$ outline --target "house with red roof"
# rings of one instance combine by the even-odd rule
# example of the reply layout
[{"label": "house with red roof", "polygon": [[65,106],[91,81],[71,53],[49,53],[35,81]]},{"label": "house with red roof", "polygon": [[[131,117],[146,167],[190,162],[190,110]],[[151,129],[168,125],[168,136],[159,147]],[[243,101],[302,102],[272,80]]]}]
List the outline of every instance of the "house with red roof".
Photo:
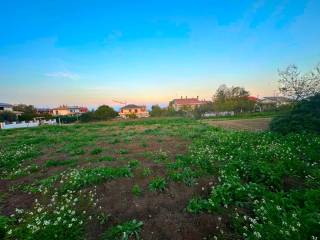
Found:
[{"label": "house with red roof", "polygon": [[178,111],[184,109],[195,109],[195,108],[208,103],[208,101],[203,100],[199,100],[199,99],[198,95],[197,98],[188,98],[187,95],[184,99],[181,95],[181,98],[179,99],[173,99],[171,102],[171,104],[175,111]]}]

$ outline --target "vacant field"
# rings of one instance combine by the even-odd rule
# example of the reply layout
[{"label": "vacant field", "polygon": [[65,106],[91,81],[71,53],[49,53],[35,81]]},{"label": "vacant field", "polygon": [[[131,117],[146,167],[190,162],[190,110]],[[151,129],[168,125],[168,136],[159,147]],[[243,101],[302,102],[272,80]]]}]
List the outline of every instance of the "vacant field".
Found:
[{"label": "vacant field", "polygon": [[0,131],[0,211],[0,239],[46,239],[187,239],[308,239],[319,234],[320,210],[319,172],[320,137],[312,135],[299,135],[281,136],[266,132],[264,133],[225,131],[200,122],[186,119],[150,119],[146,120],[45,127]]},{"label": "vacant field", "polygon": [[207,123],[213,126],[220,127],[228,129],[238,130],[257,131],[261,131],[266,130],[269,128],[269,124],[271,120],[271,118],[252,118],[254,119],[249,119],[225,120],[216,120],[212,119],[208,120],[203,120],[203,122]]}]

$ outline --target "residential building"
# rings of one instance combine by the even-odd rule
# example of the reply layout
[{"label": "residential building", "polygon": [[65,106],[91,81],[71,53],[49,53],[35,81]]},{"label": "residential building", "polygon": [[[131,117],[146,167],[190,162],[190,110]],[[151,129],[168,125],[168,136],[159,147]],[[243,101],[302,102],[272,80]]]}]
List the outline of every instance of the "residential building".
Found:
[{"label": "residential building", "polygon": [[40,114],[46,114],[50,115],[53,114],[53,110],[49,108],[36,108],[37,113]]},{"label": "residential building", "polygon": [[207,101],[203,100],[199,100],[199,99],[198,95],[197,98],[188,98],[187,95],[184,99],[181,95],[181,97],[180,99],[176,99],[172,100],[170,104],[174,109],[176,111],[182,110],[185,109],[194,109],[197,107],[208,103]]},{"label": "residential building", "polygon": [[13,105],[5,103],[0,103],[0,111],[8,111],[12,112],[13,110]]},{"label": "residential building", "polygon": [[274,97],[263,97],[259,102],[262,104],[275,105],[277,107],[284,105],[288,105],[288,104],[292,103],[292,100],[288,98],[280,96],[276,96]]},{"label": "residential building", "polygon": [[88,111],[88,109],[84,107],[74,106],[68,106],[64,105],[57,108],[52,109],[52,114],[55,116],[75,115],[80,115]]},{"label": "residential building", "polygon": [[120,117],[125,118],[129,118],[131,116],[135,116],[139,118],[148,117],[149,117],[149,113],[145,105],[141,106],[136,105],[132,104],[130,104],[121,108],[119,113]]}]

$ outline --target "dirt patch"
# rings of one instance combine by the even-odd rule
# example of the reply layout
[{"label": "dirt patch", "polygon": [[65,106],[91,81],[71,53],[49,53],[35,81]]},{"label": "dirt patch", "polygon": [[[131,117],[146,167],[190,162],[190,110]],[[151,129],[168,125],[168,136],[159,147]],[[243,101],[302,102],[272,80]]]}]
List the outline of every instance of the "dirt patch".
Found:
[{"label": "dirt patch", "polygon": [[[155,175],[144,178],[136,175],[130,179],[121,179],[98,186],[97,190],[101,200],[100,204],[105,214],[110,216],[109,222],[106,228],[132,219],[136,219],[144,222],[144,226],[141,233],[142,239],[156,239],[154,240],[177,239],[184,240],[186,239],[199,240],[205,237],[219,234],[220,229],[226,229],[228,221],[226,217],[222,220],[218,220],[219,215],[209,214],[190,214],[185,211],[188,201],[194,196],[203,196],[209,194],[212,179],[205,178],[198,181],[200,182],[190,188],[182,183],[170,183],[167,189],[163,192],[152,192],[148,190],[148,183]],[[134,184],[138,184],[143,191],[141,196],[134,196],[131,191]],[[101,233],[95,228],[90,234],[89,239],[97,239]],[[159,170],[156,175],[161,175],[162,170]]]},{"label": "dirt patch", "polygon": [[219,121],[213,120],[205,120],[204,122],[216,127],[220,127],[228,129],[238,130],[255,131],[263,131],[269,129],[269,123],[271,122],[271,118],[258,118],[254,119],[250,119],[232,120],[223,120]]}]

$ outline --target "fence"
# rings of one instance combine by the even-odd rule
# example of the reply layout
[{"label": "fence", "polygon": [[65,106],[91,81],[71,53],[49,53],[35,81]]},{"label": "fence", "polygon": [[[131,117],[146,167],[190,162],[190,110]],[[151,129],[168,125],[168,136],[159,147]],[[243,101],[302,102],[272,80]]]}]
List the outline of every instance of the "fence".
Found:
[{"label": "fence", "polygon": [[202,117],[210,117],[225,116],[233,116],[235,115],[234,111],[226,111],[224,112],[209,112],[202,114]]},{"label": "fence", "polygon": [[3,129],[10,129],[21,128],[36,127],[40,125],[53,125],[57,124],[56,120],[54,119],[50,120],[32,121],[28,122],[22,121],[23,122],[1,123],[0,121],[0,128]]}]

